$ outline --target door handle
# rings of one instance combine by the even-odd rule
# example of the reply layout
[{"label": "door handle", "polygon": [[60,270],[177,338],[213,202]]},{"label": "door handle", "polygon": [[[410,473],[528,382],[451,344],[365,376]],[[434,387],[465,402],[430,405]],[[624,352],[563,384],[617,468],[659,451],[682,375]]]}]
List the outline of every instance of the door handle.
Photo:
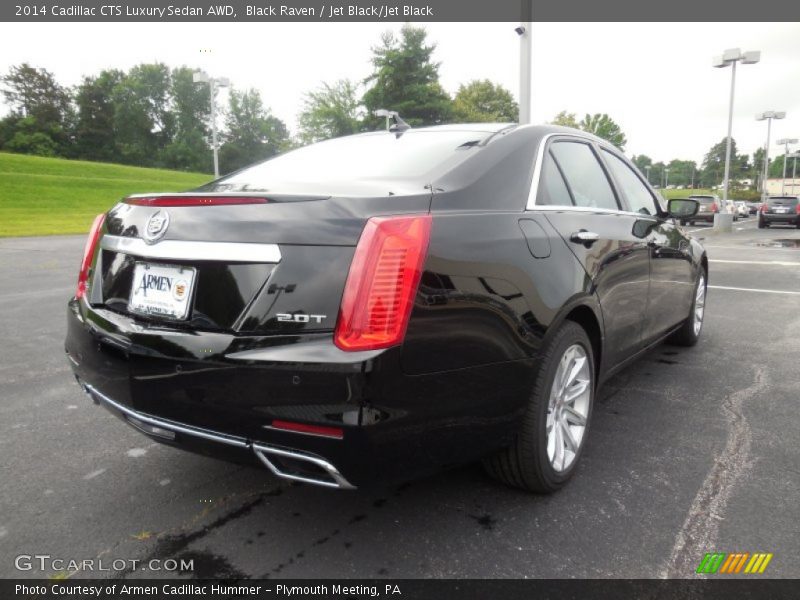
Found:
[{"label": "door handle", "polygon": [[569,240],[575,243],[580,243],[584,245],[588,248],[589,247],[600,238],[599,233],[592,232],[585,230],[579,230],[579,231],[572,233]]}]

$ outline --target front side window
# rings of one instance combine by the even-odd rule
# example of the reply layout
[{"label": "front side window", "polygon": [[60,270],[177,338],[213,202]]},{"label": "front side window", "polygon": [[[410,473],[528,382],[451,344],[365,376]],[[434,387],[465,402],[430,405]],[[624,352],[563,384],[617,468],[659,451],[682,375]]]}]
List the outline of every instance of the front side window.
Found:
[{"label": "front side window", "polygon": [[604,156],[606,157],[609,168],[620,187],[629,205],[630,210],[641,214],[650,215],[656,214],[655,204],[652,196],[646,186],[630,167],[620,158],[613,153],[603,150]]},{"label": "front side window", "polygon": [[559,141],[552,144],[550,150],[566,180],[576,206],[619,210],[619,206],[608,178],[592,148],[587,143]]}]

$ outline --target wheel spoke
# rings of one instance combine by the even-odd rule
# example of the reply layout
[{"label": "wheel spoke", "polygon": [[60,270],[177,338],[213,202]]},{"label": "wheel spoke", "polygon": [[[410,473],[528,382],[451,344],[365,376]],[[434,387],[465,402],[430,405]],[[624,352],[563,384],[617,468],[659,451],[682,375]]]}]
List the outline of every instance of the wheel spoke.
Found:
[{"label": "wheel spoke", "polygon": [[574,383],[567,391],[564,396],[565,405],[573,404],[578,397],[585,393],[589,385],[589,381],[587,380],[576,379]]},{"label": "wheel spoke", "polygon": [[565,454],[564,450],[563,429],[557,424],[554,428],[554,438],[555,446],[554,451],[553,467],[559,471],[564,469]]},{"label": "wheel spoke", "polygon": [[566,421],[562,419],[559,424],[562,430],[562,435],[565,443],[565,447],[574,453],[577,453],[578,448],[578,444],[572,436],[572,433]]},{"label": "wheel spoke", "polygon": [[564,387],[565,389],[570,387],[577,378],[585,364],[587,359],[585,357],[575,358],[571,366],[570,372]]},{"label": "wheel spoke", "polygon": [[570,406],[564,406],[564,417],[566,422],[570,424],[581,426],[586,426],[586,417]]}]

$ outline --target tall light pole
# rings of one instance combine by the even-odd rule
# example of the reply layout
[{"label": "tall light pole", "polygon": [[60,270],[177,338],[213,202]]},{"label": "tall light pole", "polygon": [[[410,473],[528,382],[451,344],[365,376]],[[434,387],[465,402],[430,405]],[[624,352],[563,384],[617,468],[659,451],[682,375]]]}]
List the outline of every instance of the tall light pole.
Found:
[{"label": "tall light pole", "polygon": [[668,166],[663,169],[664,173],[664,188],[666,191],[668,184],[668,177],[670,169]]},{"label": "tall light pole", "polygon": [[776,141],[776,145],[784,145],[785,152],[783,162],[783,175],[781,193],[783,195],[785,195],[786,164],[789,154],[789,144],[794,144],[798,143],[798,139],[783,138]]},{"label": "tall light pole", "polygon": [[227,87],[231,84],[228,78],[214,78],[209,76],[205,71],[194,71],[193,78],[193,83],[206,83],[209,85],[210,101],[210,115],[212,134],[212,144],[213,156],[214,174],[215,178],[219,178],[218,148],[216,122],[216,90],[223,87]]},{"label": "tall light pole", "polygon": [[524,125],[531,123],[531,93],[532,59],[532,22],[530,22],[530,12],[529,8],[530,2],[527,0],[521,0],[522,4],[522,19],[527,22],[521,22],[515,29],[520,39],[520,51],[519,66],[520,70],[519,89],[519,123]]},{"label": "tall light pole", "polygon": [[650,172],[652,167],[649,165],[648,165],[644,167],[646,172],[646,178],[649,184],[650,182]]},{"label": "tall light pole", "polygon": [[800,156],[800,153],[795,152],[788,156],[793,159],[792,180],[792,189],[793,195],[797,195],[795,192],[797,187],[796,180],[796,165],[798,156]]},{"label": "tall light pole", "polygon": [[[728,66],[732,66],[732,72],[730,92],[727,135],[726,144],[726,153],[723,184],[723,204],[727,207],[732,141],[732,124],[735,88],[736,65],[740,61],[744,64],[754,64],[760,62],[760,51],[748,51],[743,53],[739,48],[725,50],[721,56],[714,57],[712,64],[714,68],[724,68]],[[726,211],[719,210],[714,217],[714,226],[719,229],[732,230],[733,216]]]},{"label": "tall light pole", "polygon": [[778,120],[785,118],[786,114],[785,112],[777,111],[766,111],[756,115],[756,120],[761,121],[765,120],[768,122],[765,149],[764,163],[762,181],[762,201],[766,203],[769,157],[769,148],[771,132],[771,124],[773,119]]}]

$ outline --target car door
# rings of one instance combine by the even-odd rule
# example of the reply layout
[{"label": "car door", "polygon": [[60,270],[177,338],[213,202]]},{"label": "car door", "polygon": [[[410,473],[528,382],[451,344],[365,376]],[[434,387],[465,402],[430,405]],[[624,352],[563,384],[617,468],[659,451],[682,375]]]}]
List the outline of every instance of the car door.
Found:
[{"label": "car door", "polygon": [[603,147],[601,154],[620,191],[627,210],[639,215],[638,232],[646,241],[650,255],[650,285],[642,339],[647,342],[657,337],[687,317],[693,297],[694,274],[689,241],[673,220],[667,217],[665,211],[660,207],[656,198],[635,169],[628,161],[613,149]]},{"label": "car door", "polygon": [[622,212],[617,193],[591,141],[576,137],[559,136],[549,140],[541,158],[538,192],[530,209],[540,211],[559,233],[591,279],[603,313],[605,341],[603,361],[610,369],[638,350],[641,346],[649,283],[649,250],[645,240],[633,234],[636,216]]}]

